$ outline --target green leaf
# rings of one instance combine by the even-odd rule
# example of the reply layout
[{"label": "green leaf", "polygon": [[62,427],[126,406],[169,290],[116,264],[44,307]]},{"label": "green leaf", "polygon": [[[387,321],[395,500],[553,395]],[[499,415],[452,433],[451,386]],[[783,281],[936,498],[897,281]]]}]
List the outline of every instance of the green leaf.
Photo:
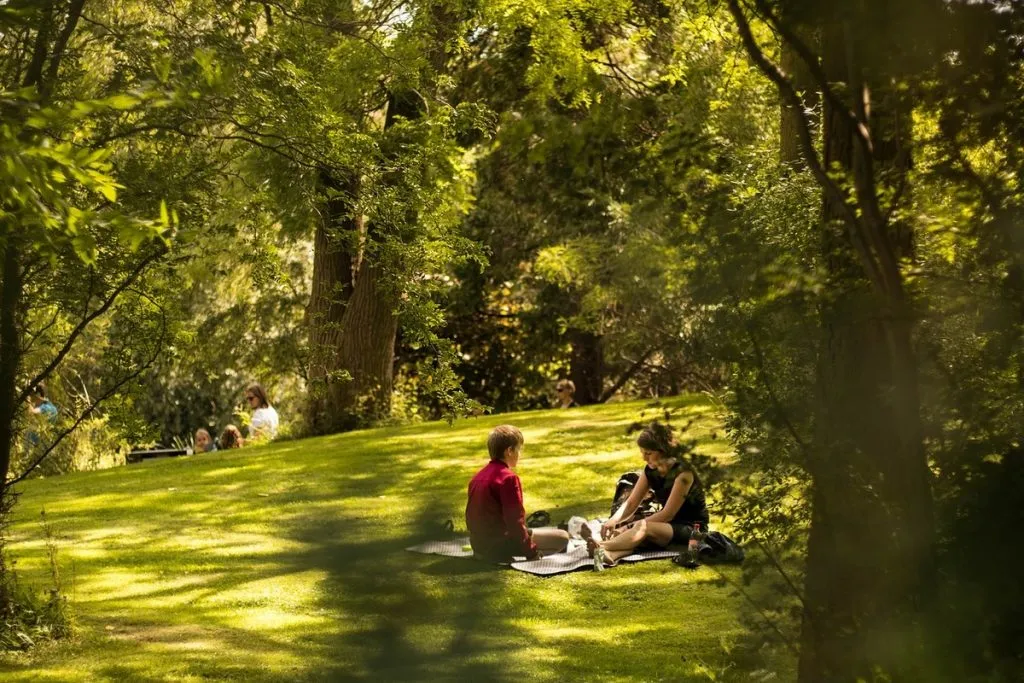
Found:
[{"label": "green leaf", "polygon": [[117,198],[117,190],[115,185],[110,183],[105,183],[97,186],[97,190],[110,202],[116,202]]},{"label": "green leaf", "polygon": [[97,257],[97,251],[95,239],[91,233],[87,231],[82,231],[72,237],[71,241],[72,247],[80,260],[87,265],[94,265]]},{"label": "green leaf", "polygon": [[101,101],[101,103],[114,109],[123,110],[129,109],[135,106],[139,103],[139,98],[135,96],[127,94],[118,94],[108,97]]}]

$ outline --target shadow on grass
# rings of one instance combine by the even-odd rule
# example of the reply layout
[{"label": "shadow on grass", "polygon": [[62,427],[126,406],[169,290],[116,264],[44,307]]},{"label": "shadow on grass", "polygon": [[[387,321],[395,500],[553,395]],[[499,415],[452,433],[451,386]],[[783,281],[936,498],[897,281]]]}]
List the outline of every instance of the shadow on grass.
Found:
[{"label": "shadow on grass", "polygon": [[[507,643],[527,636],[501,615],[502,570],[473,560],[448,558],[424,565],[424,559],[403,551],[404,546],[433,535],[437,527],[439,507],[428,504],[419,509],[412,523],[412,535],[398,541],[392,538],[353,542],[344,540],[358,521],[341,519],[295,530],[295,539],[309,543],[311,539],[339,539],[312,544],[309,551],[294,558],[296,568],[320,567],[328,576],[321,582],[319,607],[342,616],[355,627],[324,635],[317,645],[326,652],[345,652],[355,656],[334,663],[321,672],[324,680],[379,680],[412,681],[430,680],[505,681],[513,675],[503,655],[508,652]],[[424,579],[432,575],[445,578],[447,590],[430,590]],[[373,539],[373,529],[363,529],[356,535]],[[493,574],[493,580],[481,580],[480,574]]]},{"label": "shadow on grass", "polygon": [[[707,630],[737,631],[731,607],[707,574],[696,579],[665,567],[623,568],[597,576],[568,575],[551,582],[470,560],[414,555],[403,548],[440,535],[440,524],[449,519],[464,533],[465,482],[486,461],[485,436],[493,425],[509,421],[526,430],[528,441],[522,472],[529,510],[545,507],[556,523],[575,515],[605,514],[619,473],[640,466],[633,442],[623,431],[637,407],[619,405],[586,410],[489,417],[447,425],[423,425],[292,442],[223,455],[199,456],[111,473],[64,478],[36,486],[35,500],[75,546],[84,643],[63,653],[0,669],[20,674],[15,680],[134,680],[231,679],[251,681],[336,680],[458,680],[474,681],[599,679],[629,674],[622,657],[635,657],[648,680],[657,673],[649,662],[649,632],[687,638],[684,648],[712,654],[717,644]],[[20,556],[44,569],[43,549],[29,541],[22,522]],[[710,614],[716,625],[693,625]],[[683,674],[670,680],[701,680]]]}]

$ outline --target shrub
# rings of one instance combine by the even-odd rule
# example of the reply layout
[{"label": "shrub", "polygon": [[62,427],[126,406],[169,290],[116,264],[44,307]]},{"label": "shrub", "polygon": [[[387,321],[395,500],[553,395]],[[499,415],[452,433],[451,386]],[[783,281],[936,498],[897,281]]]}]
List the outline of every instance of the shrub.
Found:
[{"label": "shrub", "polygon": [[[33,472],[33,476],[52,476],[77,471],[87,471],[108,468],[125,464],[129,445],[122,435],[110,425],[106,415],[85,420],[71,433],[63,439]],[[41,450],[54,436],[55,428],[40,434],[40,443],[34,445],[26,439],[17,450],[12,472],[21,473],[41,454]]]},{"label": "shrub", "polygon": [[50,586],[44,590],[20,585],[15,572],[5,553],[5,531],[14,496],[8,493],[0,501],[0,651],[27,650],[42,641],[69,637],[73,632],[73,620],[64,589],[57,559],[57,547],[54,534],[43,513],[41,526],[45,538],[50,564]]}]

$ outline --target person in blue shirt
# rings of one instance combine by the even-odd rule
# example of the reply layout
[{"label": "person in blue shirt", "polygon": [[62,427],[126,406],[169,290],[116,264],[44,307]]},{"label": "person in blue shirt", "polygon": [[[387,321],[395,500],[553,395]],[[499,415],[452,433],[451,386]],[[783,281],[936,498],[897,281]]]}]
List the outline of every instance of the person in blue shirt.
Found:
[{"label": "person in blue shirt", "polygon": [[42,415],[51,423],[57,422],[58,414],[58,408],[50,401],[46,395],[46,390],[44,385],[40,383],[34,387],[29,397],[31,404],[30,410],[33,414]]},{"label": "person in blue shirt", "polygon": [[[52,424],[56,422],[58,418],[58,408],[47,398],[45,386],[41,383],[33,387],[28,398],[29,402],[29,412],[35,416],[41,416],[37,420],[41,418]],[[33,428],[29,428],[25,435],[29,445],[33,447],[38,445],[42,440],[39,433]]]}]

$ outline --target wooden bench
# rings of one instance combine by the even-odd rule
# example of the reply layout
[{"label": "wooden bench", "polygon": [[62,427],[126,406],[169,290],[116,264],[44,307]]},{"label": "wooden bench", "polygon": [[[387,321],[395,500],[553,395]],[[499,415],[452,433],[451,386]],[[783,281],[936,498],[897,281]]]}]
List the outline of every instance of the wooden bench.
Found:
[{"label": "wooden bench", "polygon": [[143,460],[166,457],[173,457],[190,454],[190,449],[180,448],[156,448],[158,449],[138,450],[134,450],[128,453],[126,460],[127,464],[142,462]]}]

